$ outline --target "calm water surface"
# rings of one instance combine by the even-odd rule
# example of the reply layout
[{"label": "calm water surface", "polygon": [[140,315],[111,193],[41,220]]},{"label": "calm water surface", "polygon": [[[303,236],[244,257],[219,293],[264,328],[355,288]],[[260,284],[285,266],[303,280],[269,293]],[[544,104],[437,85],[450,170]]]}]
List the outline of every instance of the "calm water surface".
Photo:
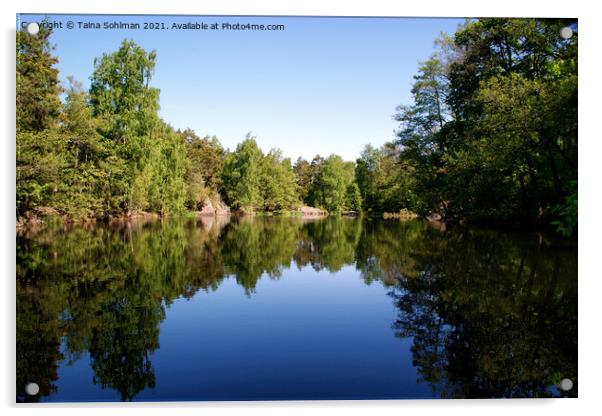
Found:
[{"label": "calm water surface", "polygon": [[[406,222],[336,218],[309,221],[287,218],[250,218],[235,220],[209,218],[202,221],[171,221],[115,227],[69,228],[52,227],[39,231],[20,231],[17,236],[17,401],[104,401],[452,398],[577,396],[577,245],[538,234],[476,230],[439,230],[421,221]],[[564,393],[554,387],[562,378],[572,378],[575,387]],[[24,393],[27,382],[36,382],[41,389],[33,398]]]}]

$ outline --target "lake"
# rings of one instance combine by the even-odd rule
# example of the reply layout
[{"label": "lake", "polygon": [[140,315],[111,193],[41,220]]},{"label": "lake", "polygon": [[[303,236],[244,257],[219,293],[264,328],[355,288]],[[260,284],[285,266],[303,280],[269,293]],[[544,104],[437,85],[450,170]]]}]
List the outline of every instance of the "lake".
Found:
[{"label": "lake", "polygon": [[[419,220],[407,222],[333,217],[310,220],[280,217],[210,218],[199,220],[169,220],[113,226],[50,226],[42,230],[18,230],[16,249],[17,332],[16,357],[17,401],[131,401],[480,398],[501,397],[577,397],[577,243],[537,233],[512,233],[480,229],[444,229]],[[574,381],[571,391],[563,391],[555,386],[565,377]],[[37,382],[40,392],[32,397],[25,393],[26,383]]]}]

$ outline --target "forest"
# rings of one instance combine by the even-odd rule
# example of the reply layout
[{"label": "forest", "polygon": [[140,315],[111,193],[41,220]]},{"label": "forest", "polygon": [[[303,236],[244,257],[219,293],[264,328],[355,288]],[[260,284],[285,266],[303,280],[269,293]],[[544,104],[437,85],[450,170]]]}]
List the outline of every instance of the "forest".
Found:
[{"label": "forest", "polygon": [[[337,155],[317,155],[311,160],[286,158],[278,148],[264,152],[250,134],[234,149],[225,149],[216,137],[199,137],[194,131],[175,129],[159,116],[159,91],[152,83],[157,52],[145,50],[130,40],[124,40],[116,51],[96,57],[88,91],[73,77],[64,85],[60,82],[51,40],[52,31],[43,27],[35,36],[23,30],[16,32],[16,213],[18,221],[48,215],[72,219],[102,219],[144,212],[170,216],[200,211],[208,201],[227,204],[236,213],[290,213],[302,206],[316,207],[335,215],[349,211],[367,216],[406,211],[451,223],[524,228],[550,228],[567,237],[577,233],[577,21],[564,19],[468,19],[455,33],[435,39],[435,52],[418,65],[411,92],[414,100],[400,105],[393,116],[399,126],[393,139],[378,148],[367,145],[355,161],[346,161]],[[572,27],[574,33],[567,39],[560,36],[561,28]]]}]

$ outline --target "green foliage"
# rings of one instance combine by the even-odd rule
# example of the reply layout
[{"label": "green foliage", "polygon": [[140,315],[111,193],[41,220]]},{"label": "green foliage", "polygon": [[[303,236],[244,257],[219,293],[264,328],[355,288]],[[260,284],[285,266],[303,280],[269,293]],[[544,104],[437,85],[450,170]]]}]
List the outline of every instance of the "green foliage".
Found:
[{"label": "green foliage", "polygon": [[131,41],[123,41],[119,50],[95,60],[95,69],[91,79],[90,97],[94,115],[101,120],[101,133],[112,144],[116,156],[124,160],[126,167],[120,182],[125,183],[124,187],[115,187],[111,190],[117,204],[113,208],[118,210],[149,211],[164,213],[181,211],[184,207],[187,190],[184,177],[187,171],[186,151],[183,143],[173,129],[158,118],[159,100],[159,90],[149,86],[155,65],[156,56],[155,51],[148,53]]},{"label": "green foliage", "polygon": [[199,138],[192,130],[176,131],[159,118],[159,90],[151,86],[156,57],[155,51],[147,52],[132,41],[124,39],[118,50],[95,59],[89,95],[73,82],[62,105],[59,99],[58,71],[49,41],[50,32],[43,28],[36,36],[19,30],[17,37],[17,215],[33,212],[54,212],[71,217],[101,217],[138,211],[151,211],[163,214],[202,209],[206,200],[222,198],[236,210],[275,212],[293,210],[302,203],[336,213],[350,210],[372,213],[410,211],[423,215],[438,214],[445,220],[530,227],[553,225],[564,235],[572,234],[577,224],[577,32],[568,41],[559,37],[560,28],[577,23],[566,19],[470,19],[453,35],[436,39],[437,52],[419,65],[412,89],[413,103],[399,107],[395,119],[400,123],[396,141],[377,148],[368,145],[355,162],[342,161],[341,156],[315,157],[309,162],[299,157],[293,167],[277,148],[265,154],[250,135],[233,152],[225,151],[215,137]]},{"label": "green foliage", "polygon": [[313,178],[312,171],[312,165],[306,160],[300,157],[299,157],[295,163],[293,167],[294,172],[296,180],[297,187],[301,201],[306,204],[310,203],[309,202],[309,193]]},{"label": "green foliage", "polygon": [[208,137],[200,138],[190,128],[178,133],[182,138],[185,144],[186,150],[186,156],[189,162],[186,174],[187,190],[187,199],[186,206],[190,209],[196,210],[202,208],[202,204],[206,198],[215,197],[220,187],[225,153],[223,148],[216,137]]},{"label": "green foliage", "polygon": [[347,187],[345,199],[345,207],[351,211],[358,212],[362,212],[362,200],[360,191],[358,186],[356,182],[352,181]]},{"label": "green foliage", "polygon": [[[455,35],[452,43],[449,38],[440,41],[441,50],[420,66],[413,89],[414,105],[400,107],[396,118],[400,123],[398,144],[403,148],[399,159],[409,168],[406,173],[414,175],[415,181],[409,181],[412,191],[418,198],[416,211],[424,214],[437,213],[448,220],[536,226],[550,224],[561,211],[552,209],[567,198],[567,184],[577,180],[577,35],[566,41],[559,36],[561,28],[574,22],[554,19],[495,19],[469,20]],[[563,228],[565,233],[574,228]]]},{"label": "green foliage", "polygon": [[366,211],[370,211],[381,208],[378,200],[380,196],[378,183],[380,179],[381,172],[381,164],[383,157],[381,150],[377,149],[370,145],[366,145],[356,162],[355,171],[357,182]]},{"label": "green foliage", "polygon": [[577,227],[578,217],[578,208],[577,185],[576,181],[569,184],[573,187],[569,192],[568,196],[566,196],[564,202],[554,207],[554,211],[558,214],[560,220],[553,221],[552,223],[556,228],[557,232],[562,235],[567,237],[572,235]]},{"label": "green foliage", "polygon": [[172,213],[182,211],[186,202],[187,190],[185,178],[189,162],[186,158],[186,150],[178,134],[168,125],[162,123],[156,130],[155,143],[148,148],[149,152],[143,170],[135,178],[132,192],[138,191],[142,197],[140,201],[136,201],[132,198],[131,208],[146,211],[165,213]]},{"label": "green foliage", "polygon": [[151,133],[158,123],[159,95],[159,90],[149,86],[154,70],[156,55],[154,51],[148,53],[132,41],[124,40],[118,51],[109,54],[105,53],[101,57],[94,60],[94,71],[91,78],[90,96],[94,114],[104,120],[103,132],[104,136],[124,146],[121,150],[124,154],[136,160],[140,159],[145,150],[144,139]]},{"label": "green foliage", "polygon": [[261,166],[263,155],[254,138],[248,137],[238,145],[235,152],[227,154],[225,159],[222,180],[226,202],[231,206],[238,209],[245,209],[251,212],[261,207],[263,201],[260,188],[262,175]]},{"label": "green foliage", "polygon": [[321,188],[320,184],[321,176],[321,172],[324,162],[324,158],[317,154],[312,160],[309,167],[309,174],[308,189],[306,190],[307,198],[305,202],[312,206],[318,206],[321,193]]},{"label": "green foliage", "polygon": [[413,211],[419,211],[421,207],[418,198],[415,194],[415,187],[416,179],[414,173],[414,169],[401,159],[401,153],[399,147],[392,143],[385,143],[381,148],[375,149],[370,144],[366,146],[356,161],[355,173],[362,200],[362,204],[365,211],[374,213],[391,212],[397,212],[404,208]]},{"label": "green foliage", "polygon": [[16,42],[16,123],[18,131],[40,131],[52,127],[56,124],[61,105],[59,98],[61,90],[58,78],[58,71],[55,66],[59,60],[52,55],[52,47],[49,42],[51,31],[42,25],[38,33],[33,35],[24,30],[17,31]]},{"label": "green foliage", "polygon": [[289,210],[295,208],[298,204],[298,198],[295,174],[292,167],[290,159],[283,158],[281,150],[271,150],[262,160],[262,169],[260,187],[261,185],[263,204],[263,210],[268,211],[276,211]]},{"label": "green foliage", "polygon": [[295,174],[289,158],[283,158],[281,150],[275,149],[264,155],[253,137],[248,136],[245,140],[237,146],[235,151],[226,155],[222,177],[222,186],[226,201],[234,208],[250,212],[259,211],[280,211],[294,209],[298,204],[297,184]]},{"label": "green foliage", "polygon": [[67,163],[61,155],[66,153],[67,141],[57,128],[40,132],[21,132],[17,133],[16,169],[17,213],[23,213],[37,206],[51,206],[53,202],[53,197],[58,191],[61,184],[61,174]]},{"label": "green foliage", "polygon": [[155,60],[154,52],[148,53],[131,41],[124,41],[117,52],[106,54],[96,61],[89,94],[85,92],[77,82],[72,79],[63,106],[58,99],[58,72],[52,67],[58,60],[50,55],[48,33],[43,28],[36,37],[21,30],[18,34],[17,76],[19,87],[17,94],[18,129],[17,134],[17,214],[23,215],[29,212],[53,212],[73,218],[96,218],[132,211],[147,211],[170,213],[182,211],[186,202],[188,162],[185,145],[180,135],[158,117],[158,90],[149,86]]},{"label": "green foliage", "polygon": [[52,205],[58,207],[65,214],[75,217],[97,217],[102,216],[106,213],[102,198],[102,189],[107,186],[105,173],[101,167],[101,161],[106,158],[109,153],[108,148],[102,137],[97,131],[99,121],[92,116],[91,109],[88,104],[89,96],[76,81],[70,79],[71,85],[68,91],[62,115],[62,133],[67,139],[67,154],[59,152],[58,156],[67,156],[66,165],[61,174],[60,182],[66,185],[57,196],[59,200]]},{"label": "green foliage", "polygon": [[309,190],[307,191],[309,204],[328,210],[328,212],[337,213],[347,210],[361,211],[361,196],[355,180],[354,166],[354,162],[345,162],[339,155],[331,155],[326,160],[318,156],[315,157],[310,166],[310,171]]}]

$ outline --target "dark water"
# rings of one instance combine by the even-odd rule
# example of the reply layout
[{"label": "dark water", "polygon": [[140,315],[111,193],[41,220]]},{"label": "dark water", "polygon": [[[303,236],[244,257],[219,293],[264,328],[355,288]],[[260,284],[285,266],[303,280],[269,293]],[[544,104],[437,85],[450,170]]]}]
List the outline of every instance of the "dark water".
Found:
[{"label": "dark water", "polygon": [[[440,231],[424,223],[333,218],[312,221],[284,218],[259,218],[239,220],[170,221],[109,228],[55,228],[17,234],[17,401],[45,401],[336,399],[539,397],[577,396],[577,251],[575,243],[560,242],[538,234],[513,234],[473,229]],[[573,379],[573,390],[564,393],[554,387],[563,378]],[[41,387],[38,396],[28,397],[23,386],[34,381]]]}]

